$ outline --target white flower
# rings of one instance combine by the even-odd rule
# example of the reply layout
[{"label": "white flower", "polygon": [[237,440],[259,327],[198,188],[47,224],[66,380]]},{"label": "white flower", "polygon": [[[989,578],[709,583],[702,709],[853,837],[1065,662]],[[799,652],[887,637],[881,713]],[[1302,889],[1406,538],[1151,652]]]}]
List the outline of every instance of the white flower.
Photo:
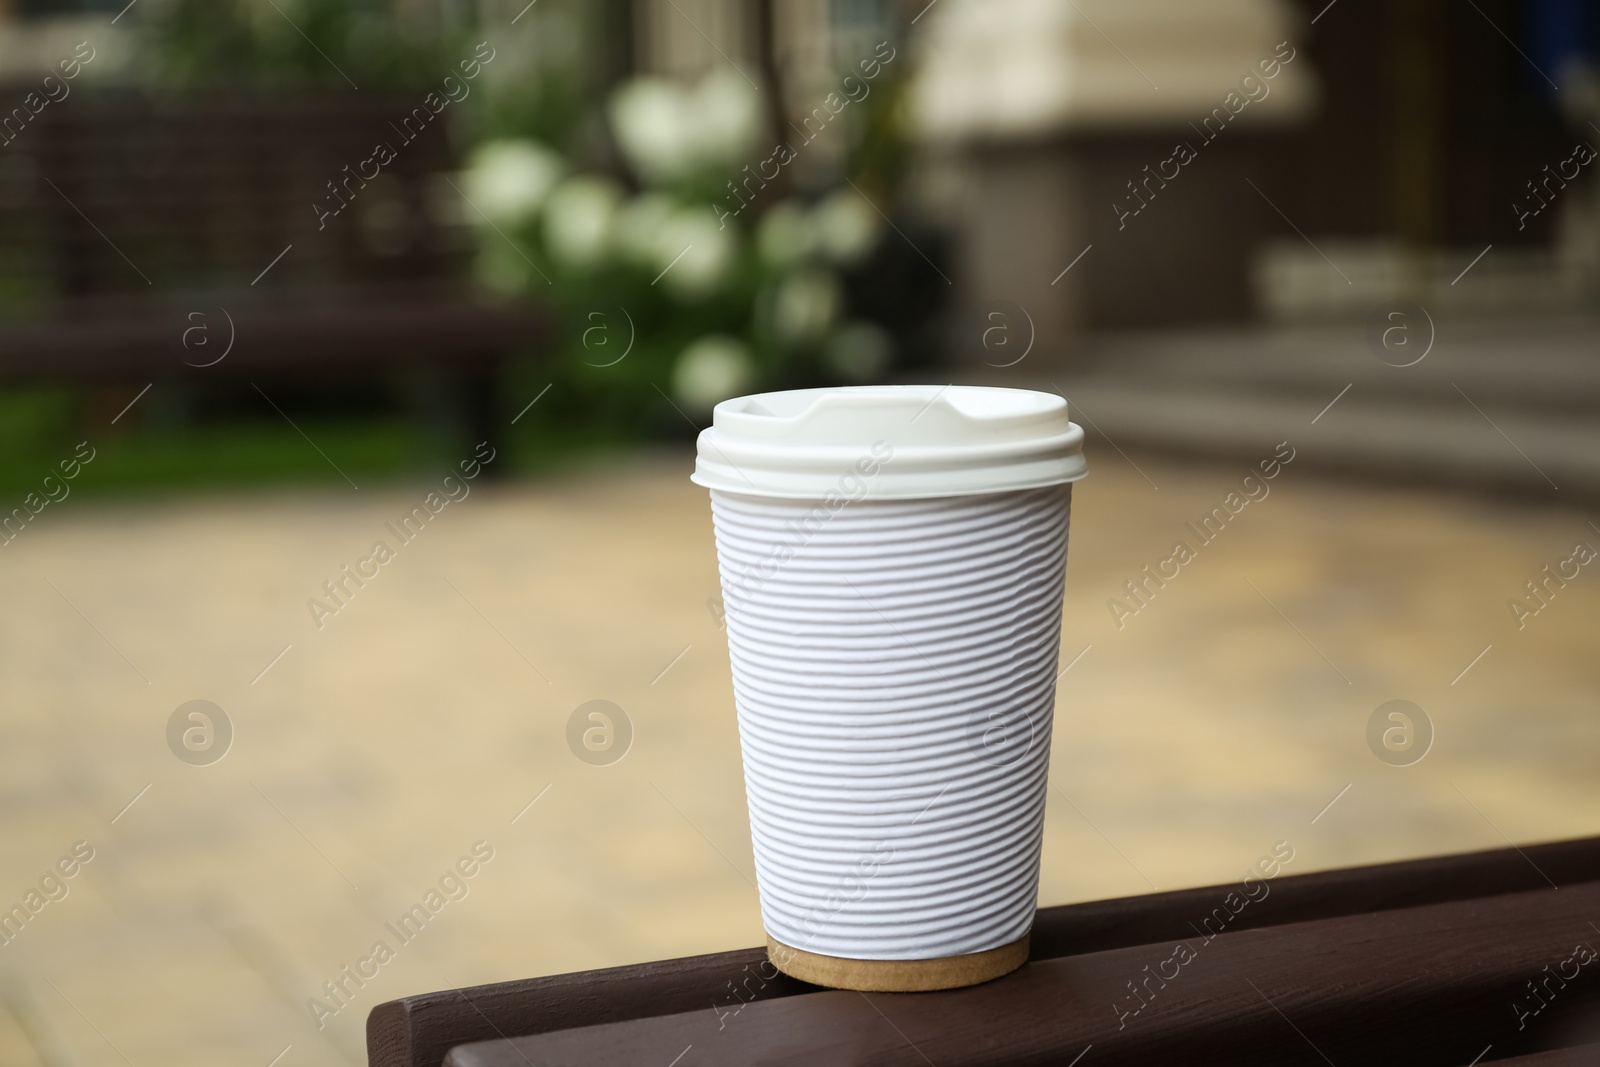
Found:
[{"label": "white flower", "polygon": [[724,278],[735,256],[736,248],[732,231],[721,226],[714,211],[705,207],[679,209],[664,221],[656,242],[657,271],[663,271],[661,283],[680,295],[698,297],[712,292]]},{"label": "white flower", "polygon": [[814,245],[814,229],[803,207],[795,200],[784,200],[771,208],[761,219],[756,234],[757,247],[764,261],[773,266],[786,267],[808,255]]},{"label": "white flower", "polygon": [[649,183],[668,182],[704,169],[734,169],[750,154],[762,128],[764,117],[760,94],[735,73],[724,71],[712,73],[691,89],[661,78],[638,78],[618,90],[608,105],[611,125],[621,150],[634,170]]},{"label": "white flower", "polygon": [[[474,149],[467,161],[467,168],[462,176],[464,194],[471,203],[496,225],[516,225],[534,216],[565,169],[565,162],[558,154],[531,140],[505,139],[483,143]],[[480,219],[476,211],[468,211],[469,217],[476,221]]]},{"label": "white flower", "polygon": [[802,269],[790,275],[779,284],[773,299],[772,319],[774,332],[780,342],[789,347],[818,343],[824,337],[836,318],[841,300],[838,283],[831,272],[814,269]]},{"label": "white flower", "polygon": [[696,144],[696,157],[703,165],[737,168],[739,164],[755,162],[747,159],[762,131],[764,116],[761,94],[740,75],[730,70],[719,69],[705,77],[688,98],[690,124]]},{"label": "white flower", "polygon": [[685,91],[673,82],[658,78],[638,78],[626,84],[613,95],[609,109],[612,127],[620,148],[636,171],[648,181],[670,180],[688,172],[694,164],[694,147],[689,127],[690,117]]},{"label": "white flower", "polygon": [[875,324],[864,322],[852,322],[837,331],[829,340],[824,351],[824,360],[827,366],[846,380],[853,382],[864,382],[879,378],[889,367],[893,353],[893,341],[888,332]]},{"label": "white flower", "polygon": [[861,195],[852,189],[836,191],[818,205],[813,216],[818,247],[830,260],[842,265],[855,264],[870,251],[878,239],[882,226],[880,217]]},{"label": "white flower", "polygon": [[708,335],[691,343],[679,356],[672,374],[673,392],[685,406],[699,412],[708,411],[717,403],[749,388],[755,377],[753,363],[745,345],[728,335]]},{"label": "white flower", "polygon": [[603,178],[580,176],[563,181],[549,196],[544,217],[544,240],[552,257],[570,266],[584,268],[596,265],[610,250],[621,195],[613,183]]}]

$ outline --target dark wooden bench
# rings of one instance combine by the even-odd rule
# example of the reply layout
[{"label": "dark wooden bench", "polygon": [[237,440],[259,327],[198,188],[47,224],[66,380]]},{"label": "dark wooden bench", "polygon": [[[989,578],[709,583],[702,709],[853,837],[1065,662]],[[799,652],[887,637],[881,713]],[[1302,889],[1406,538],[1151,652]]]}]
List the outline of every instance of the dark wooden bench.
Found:
[{"label": "dark wooden bench", "polygon": [[[6,234],[0,261],[0,383],[50,381],[139,387],[165,377],[196,385],[268,379],[310,385],[371,380],[383,367],[425,365],[484,390],[506,354],[541,341],[544,320],[527,304],[486,305],[463,281],[471,234],[457,219],[472,212],[442,177],[456,165],[443,116],[408,142],[390,125],[417,102],[401,96],[350,93],[254,98],[173,98],[81,87],[47,107],[0,151],[0,230]],[[372,182],[342,184],[382,139],[397,148],[396,158]],[[339,214],[320,219],[314,205],[337,205],[328,183],[345,188],[350,203]]]},{"label": "dark wooden bench", "polygon": [[[423,994],[378,1005],[367,1019],[370,1067],[546,1067],[551,1064],[935,1064],[939,1067],[1033,1064],[1435,1064],[1600,1065],[1600,958],[1583,965],[1581,946],[1600,947],[1600,837],[1576,841],[1276,878],[1264,898],[1246,905],[1210,940],[1200,928],[1237,884],[1042,909],[1036,918],[1031,963],[1008,977],[970,989],[920,994],[869,994],[822,990],[774,973],[761,948]],[[1179,943],[1190,946],[1187,963],[1170,964]]]}]

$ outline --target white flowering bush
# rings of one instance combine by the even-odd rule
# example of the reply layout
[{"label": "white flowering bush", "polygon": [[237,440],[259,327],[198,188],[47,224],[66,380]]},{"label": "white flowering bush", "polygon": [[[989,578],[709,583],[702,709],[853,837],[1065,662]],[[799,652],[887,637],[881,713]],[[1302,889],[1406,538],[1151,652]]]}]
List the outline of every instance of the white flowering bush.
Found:
[{"label": "white flowering bush", "polygon": [[464,195],[493,224],[503,226],[517,226],[534,217],[566,169],[566,161],[557,153],[530,140],[500,140],[478,146],[469,156],[464,177]]},{"label": "white flowering bush", "polygon": [[882,329],[847,318],[839,272],[859,264],[881,237],[882,218],[849,186],[812,204],[744,184],[738,213],[727,210],[736,182],[771,151],[764,143],[765,108],[757,91],[731,70],[688,86],[654,78],[637,78],[615,91],[604,112],[627,174],[586,173],[550,146],[522,138],[501,138],[479,145],[469,156],[461,185],[477,225],[476,279],[491,293],[529,296],[555,308],[559,316],[554,372],[563,385],[584,394],[582,408],[637,425],[645,417],[681,420],[661,403],[662,394],[697,421],[722,399],[752,390],[835,380],[866,380],[887,368],[893,344]]}]

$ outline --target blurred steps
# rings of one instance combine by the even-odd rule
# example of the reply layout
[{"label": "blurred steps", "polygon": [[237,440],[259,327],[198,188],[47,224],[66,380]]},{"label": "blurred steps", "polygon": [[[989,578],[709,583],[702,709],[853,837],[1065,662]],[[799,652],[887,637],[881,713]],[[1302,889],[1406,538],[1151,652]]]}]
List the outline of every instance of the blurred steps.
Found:
[{"label": "blurred steps", "polygon": [[1361,324],[1294,330],[1178,331],[1098,339],[1072,357],[1079,370],[1054,376],[1012,375],[1026,366],[986,371],[973,381],[1064,391],[1074,406],[1074,421],[1120,448],[1253,462],[1287,439],[1297,448],[1296,463],[1372,478],[1525,492],[1555,502],[1600,501],[1600,324],[1586,318],[1532,321],[1438,322],[1433,347],[1412,367],[1395,367],[1379,359]]}]

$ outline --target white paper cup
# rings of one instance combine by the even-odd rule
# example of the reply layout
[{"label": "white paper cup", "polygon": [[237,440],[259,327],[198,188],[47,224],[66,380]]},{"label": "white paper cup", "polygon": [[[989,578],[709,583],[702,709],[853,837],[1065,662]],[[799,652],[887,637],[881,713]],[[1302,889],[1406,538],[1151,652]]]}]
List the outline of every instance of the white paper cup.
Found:
[{"label": "white paper cup", "polygon": [[802,979],[848,988],[923,989],[969,984],[1004,974],[1025,960],[1035,904],[1059,643],[1060,613],[1072,479],[1083,476],[1082,437],[1058,396],[1028,391],[917,386],[798,391],[741,398],[717,406],[713,427],[701,435],[695,480],[710,488],[762,912],[774,965]]}]

